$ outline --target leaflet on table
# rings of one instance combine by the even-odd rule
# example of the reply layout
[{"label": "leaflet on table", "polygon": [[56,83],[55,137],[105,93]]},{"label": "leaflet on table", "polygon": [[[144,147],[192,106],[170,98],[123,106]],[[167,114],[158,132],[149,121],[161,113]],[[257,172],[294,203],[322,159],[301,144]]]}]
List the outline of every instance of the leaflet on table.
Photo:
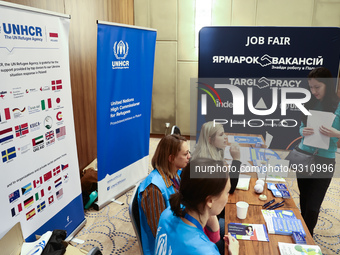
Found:
[{"label": "leaflet on table", "polygon": [[236,189],[245,190],[249,190],[249,185],[251,177],[250,175],[240,174],[239,177],[238,182],[236,188]]},{"label": "leaflet on table", "polygon": [[252,144],[260,146],[263,145],[263,142],[261,138],[260,137],[246,136],[238,136],[228,135],[228,142],[231,143],[248,144]]},{"label": "leaflet on table", "polygon": [[228,226],[228,232],[237,239],[246,240],[264,241],[269,242],[268,234],[266,228],[264,224],[257,224],[237,223],[229,223]]},{"label": "leaflet on table", "polygon": [[270,234],[291,235],[293,231],[301,232],[305,237],[306,235],[300,219],[297,219],[293,212],[289,210],[261,210],[268,228],[268,233]]},{"label": "leaflet on table", "polygon": [[315,245],[303,245],[299,244],[287,243],[278,242],[278,244],[280,252],[281,255],[306,255],[311,254],[318,255],[322,255],[321,249],[319,246]]}]

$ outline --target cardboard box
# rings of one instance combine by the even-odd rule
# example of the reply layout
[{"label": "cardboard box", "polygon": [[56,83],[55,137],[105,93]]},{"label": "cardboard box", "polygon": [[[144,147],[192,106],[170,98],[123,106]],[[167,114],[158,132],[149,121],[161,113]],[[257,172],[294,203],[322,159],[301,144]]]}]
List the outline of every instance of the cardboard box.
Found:
[{"label": "cardboard box", "polygon": [[[9,230],[4,237],[0,239],[0,246],[1,254],[12,255],[20,255],[22,245],[25,241],[23,237],[21,226],[20,222],[19,222],[10,230]],[[70,245],[66,242],[63,242],[66,248],[66,252],[63,254],[68,255],[86,255],[88,252],[84,250],[79,249]]]}]

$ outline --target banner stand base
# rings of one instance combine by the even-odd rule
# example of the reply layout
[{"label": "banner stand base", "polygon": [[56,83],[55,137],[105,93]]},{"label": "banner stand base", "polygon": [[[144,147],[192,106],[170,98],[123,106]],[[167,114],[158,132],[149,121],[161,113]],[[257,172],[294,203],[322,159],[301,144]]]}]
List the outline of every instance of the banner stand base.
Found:
[{"label": "banner stand base", "polygon": [[[118,201],[114,201],[128,191],[135,187],[136,184],[134,184],[124,190],[118,194],[113,198],[112,198],[101,204],[98,204],[98,202],[96,202],[93,204],[93,208],[98,211],[100,210],[108,204],[112,202],[116,202],[116,203],[120,204],[122,203]],[[139,183],[138,181],[137,183]]]},{"label": "banner stand base", "polygon": [[71,241],[76,234],[85,226],[87,220],[84,217],[84,219],[78,226],[65,240],[67,242]]}]

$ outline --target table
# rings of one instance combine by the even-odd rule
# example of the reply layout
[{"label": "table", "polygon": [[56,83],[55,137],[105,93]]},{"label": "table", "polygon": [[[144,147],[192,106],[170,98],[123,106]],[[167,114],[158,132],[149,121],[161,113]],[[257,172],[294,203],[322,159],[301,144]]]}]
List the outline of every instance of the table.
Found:
[{"label": "table", "polygon": [[[258,199],[259,194],[257,194],[252,190],[257,178],[251,178],[250,183],[250,187],[248,191],[239,190],[235,190],[234,194],[229,194],[228,202],[225,207],[225,228],[227,234],[228,228],[228,223],[238,223],[261,224],[266,224],[261,212],[262,205],[272,199],[273,197],[270,191],[268,189],[267,196],[268,198],[265,202]],[[243,240],[239,240],[240,251],[239,254],[254,255],[264,254],[268,255],[280,255],[278,246],[278,242],[293,243],[293,240],[291,236],[268,234],[270,242]],[[278,210],[292,210],[297,218],[301,220],[306,234],[306,242],[310,245],[315,245],[314,241],[303,219],[299,210],[296,206],[292,198],[288,199],[285,199],[285,205]],[[249,203],[248,213],[246,219],[240,220],[236,215],[236,201],[245,201]],[[275,198],[276,199],[275,203],[282,201],[282,198]],[[228,254],[227,246],[224,254]]]}]

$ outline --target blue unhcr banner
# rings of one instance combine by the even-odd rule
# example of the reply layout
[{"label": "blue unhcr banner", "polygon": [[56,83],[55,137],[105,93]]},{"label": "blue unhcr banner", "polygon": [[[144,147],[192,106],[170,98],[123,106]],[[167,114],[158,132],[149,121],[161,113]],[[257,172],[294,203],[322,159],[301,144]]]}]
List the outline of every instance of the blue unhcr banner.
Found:
[{"label": "blue unhcr banner", "polygon": [[97,49],[97,149],[98,171],[98,203],[100,207],[147,175],[148,171],[148,164],[151,104],[156,34],[155,30],[118,24],[99,22],[98,26]]},{"label": "blue unhcr banner", "polygon": [[[302,27],[205,27],[200,31],[199,42],[199,80],[193,82],[198,89],[198,95],[197,130],[199,130],[204,122],[219,119],[219,123],[223,124],[225,131],[229,133],[265,135],[266,131],[274,136],[270,147],[277,149],[292,148],[299,138],[299,129],[303,105],[308,100],[310,94],[308,88],[307,76],[310,71],[319,66],[323,66],[329,69],[334,77],[338,76],[340,53],[340,28]],[[286,110],[282,111],[283,106]]]}]

